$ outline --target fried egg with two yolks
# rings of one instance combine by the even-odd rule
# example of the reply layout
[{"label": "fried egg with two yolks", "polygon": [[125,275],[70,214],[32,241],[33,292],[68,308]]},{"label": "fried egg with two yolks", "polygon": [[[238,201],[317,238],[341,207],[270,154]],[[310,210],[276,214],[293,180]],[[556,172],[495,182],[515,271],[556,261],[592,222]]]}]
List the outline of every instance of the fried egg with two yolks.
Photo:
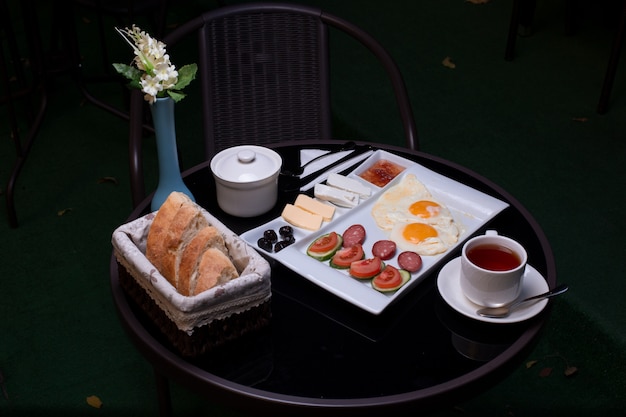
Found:
[{"label": "fried egg with two yolks", "polygon": [[408,174],[397,184],[385,192],[372,207],[372,215],[380,228],[390,233],[390,237],[402,250],[410,250],[422,255],[433,255],[444,252],[458,241],[460,230],[447,207],[443,204],[436,201],[424,185],[412,174]]}]

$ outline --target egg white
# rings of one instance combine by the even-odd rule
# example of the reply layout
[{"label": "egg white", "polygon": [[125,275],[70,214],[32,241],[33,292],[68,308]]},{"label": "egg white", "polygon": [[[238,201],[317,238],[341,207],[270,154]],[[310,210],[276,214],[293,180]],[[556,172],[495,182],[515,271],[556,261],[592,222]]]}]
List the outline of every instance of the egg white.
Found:
[{"label": "egg white", "polygon": [[[371,213],[378,226],[382,229],[390,232],[390,237],[402,250],[411,250],[423,255],[433,255],[444,252],[458,241],[461,231],[461,227],[455,221],[449,210],[445,205],[434,198],[425,186],[412,174],[407,174],[401,181],[382,194],[372,208]],[[429,225],[437,232],[437,236],[427,238],[418,242],[406,240],[403,235],[403,231],[410,223],[420,223]],[[418,201],[430,202],[435,203],[431,208],[429,203],[414,215],[409,208]]]},{"label": "egg white", "polygon": [[[458,242],[459,230],[455,223],[450,223],[446,226],[435,224],[429,224],[422,222],[399,222],[395,224],[390,233],[390,239],[396,243],[398,247],[403,250],[412,251],[424,256],[434,255],[445,252],[449,248]],[[416,235],[413,240],[405,238],[405,229],[413,224],[421,224],[434,229],[436,236],[427,237],[420,241]]]},{"label": "egg white", "polygon": [[383,193],[372,207],[371,213],[378,226],[384,230],[391,230],[394,224],[406,218],[409,213],[408,208],[413,202],[421,200],[427,200],[432,198],[431,194],[421,182],[412,174],[407,174],[400,182]]}]

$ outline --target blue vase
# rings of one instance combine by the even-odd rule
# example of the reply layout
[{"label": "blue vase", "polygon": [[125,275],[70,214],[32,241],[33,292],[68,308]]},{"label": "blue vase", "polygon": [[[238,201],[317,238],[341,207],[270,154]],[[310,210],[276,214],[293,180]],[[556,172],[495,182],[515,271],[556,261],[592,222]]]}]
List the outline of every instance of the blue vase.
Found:
[{"label": "blue vase", "polygon": [[176,191],[182,192],[187,195],[195,202],[195,199],[190,191],[183,182],[179,166],[177,151],[175,124],[175,101],[169,97],[158,98],[150,105],[156,137],[159,171],[159,176],[158,185],[153,197],[151,204],[152,211],[158,210],[171,192]]}]

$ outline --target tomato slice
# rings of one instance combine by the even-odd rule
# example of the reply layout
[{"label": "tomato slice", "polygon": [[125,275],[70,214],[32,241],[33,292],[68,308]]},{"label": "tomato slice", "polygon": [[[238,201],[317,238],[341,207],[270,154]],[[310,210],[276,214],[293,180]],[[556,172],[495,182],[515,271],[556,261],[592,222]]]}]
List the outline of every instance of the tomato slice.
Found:
[{"label": "tomato slice", "polygon": [[376,257],[353,262],[351,263],[349,272],[354,278],[365,279],[371,278],[376,275],[382,270],[383,264],[380,258]]},{"label": "tomato slice", "polygon": [[386,265],[383,271],[374,278],[373,283],[378,287],[383,289],[388,288],[394,288],[400,286],[402,283],[402,277],[399,271],[394,267],[390,265]]},{"label": "tomato slice", "polygon": [[361,244],[356,244],[351,247],[342,249],[337,252],[333,257],[331,261],[331,265],[338,268],[346,268],[350,267],[351,263],[363,259],[364,255],[364,251]]},{"label": "tomato slice", "polygon": [[320,253],[325,253],[330,251],[334,249],[338,244],[338,236],[336,232],[331,232],[323,236],[314,241],[312,245],[307,249],[311,252]]}]

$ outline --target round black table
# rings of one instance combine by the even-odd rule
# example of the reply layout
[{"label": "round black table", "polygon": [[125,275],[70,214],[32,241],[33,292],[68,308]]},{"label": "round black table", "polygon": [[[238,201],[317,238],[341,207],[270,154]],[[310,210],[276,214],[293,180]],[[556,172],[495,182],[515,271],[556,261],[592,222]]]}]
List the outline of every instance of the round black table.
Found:
[{"label": "round black table", "polygon": [[[520,323],[496,324],[473,320],[459,314],[443,301],[436,287],[437,273],[446,261],[460,255],[456,249],[428,277],[397,302],[375,316],[347,303],[313,284],[272,259],[272,315],[270,325],[260,331],[233,342],[201,358],[189,359],[180,356],[141,313],[120,287],[117,262],[112,256],[110,272],[113,299],[121,322],[133,343],[155,370],[161,414],[168,415],[172,412],[167,381],[173,380],[197,392],[209,401],[256,415],[380,415],[384,413],[399,414],[450,406],[488,388],[511,372],[529,352],[537,338],[548,315],[550,306],[534,318]],[[423,153],[386,145],[371,144],[413,160],[435,171],[509,203],[509,207],[495,217],[487,226],[519,241],[528,249],[529,261],[545,278],[550,289],[556,285],[555,261],[549,244],[542,230],[530,214],[514,197],[492,182],[457,164]],[[185,181],[199,203],[236,233],[241,233],[277,217],[285,203],[296,198],[293,192],[282,192],[274,210],[266,215],[249,219],[236,218],[221,212],[215,200],[215,186],[207,161],[185,172]],[[285,163],[299,163],[299,150],[305,147],[331,149],[339,147],[343,141],[309,142],[283,143],[274,147],[283,157]],[[149,197],[128,217],[129,221],[146,213],[151,203]]]}]

